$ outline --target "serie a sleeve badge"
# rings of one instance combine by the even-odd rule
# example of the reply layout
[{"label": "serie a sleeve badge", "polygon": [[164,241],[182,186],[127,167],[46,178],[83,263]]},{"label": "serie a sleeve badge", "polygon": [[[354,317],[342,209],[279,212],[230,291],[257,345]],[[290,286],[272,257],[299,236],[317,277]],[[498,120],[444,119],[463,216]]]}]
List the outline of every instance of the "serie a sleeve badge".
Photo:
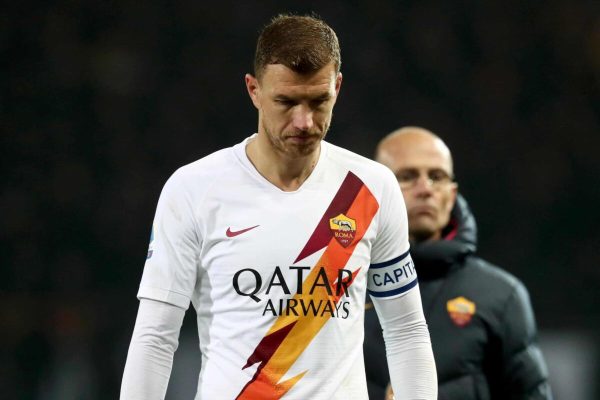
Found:
[{"label": "serie a sleeve badge", "polygon": [[153,254],[154,249],[154,226],[153,224],[151,231],[149,246],[146,259],[147,260],[151,258]]}]

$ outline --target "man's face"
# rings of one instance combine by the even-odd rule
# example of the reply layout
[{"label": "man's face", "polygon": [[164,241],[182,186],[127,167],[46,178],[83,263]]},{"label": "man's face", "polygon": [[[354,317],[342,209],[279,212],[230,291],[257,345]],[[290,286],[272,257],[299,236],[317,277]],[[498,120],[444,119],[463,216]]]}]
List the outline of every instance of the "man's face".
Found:
[{"label": "man's face", "polygon": [[409,233],[412,240],[421,241],[441,238],[441,231],[448,224],[451,212],[456,198],[457,186],[452,180],[452,163],[450,153],[442,142],[429,136],[417,135],[402,135],[391,139],[381,147],[376,160],[389,167],[395,174],[401,187],[407,209],[409,224]]},{"label": "man's face", "polygon": [[299,74],[280,64],[271,64],[266,66],[259,81],[251,75],[246,75],[247,88],[253,102],[259,112],[259,135],[265,135],[274,150],[281,155],[291,158],[299,158],[311,154],[319,148],[319,143],[325,136],[331,123],[332,111],[338,95],[342,78],[341,73],[336,73],[334,65],[330,63],[313,74],[305,75]]}]

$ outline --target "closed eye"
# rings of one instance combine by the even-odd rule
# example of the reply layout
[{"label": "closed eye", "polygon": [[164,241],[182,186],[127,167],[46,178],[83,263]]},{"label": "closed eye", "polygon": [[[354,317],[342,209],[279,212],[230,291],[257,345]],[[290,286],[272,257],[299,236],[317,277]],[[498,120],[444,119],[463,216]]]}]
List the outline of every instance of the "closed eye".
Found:
[{"label": "closed eye", "polygon": [[327,98],[323,99],[319,99],[311,101],[311,107],[316,109],[326,104],[329,99],[330,98]]},{"label": "closed eye", "polygon": [[276,98],[275,101],[278,104],[285,106],[291,106],[295,105],[295,102],[290,99],[284,98]]}]

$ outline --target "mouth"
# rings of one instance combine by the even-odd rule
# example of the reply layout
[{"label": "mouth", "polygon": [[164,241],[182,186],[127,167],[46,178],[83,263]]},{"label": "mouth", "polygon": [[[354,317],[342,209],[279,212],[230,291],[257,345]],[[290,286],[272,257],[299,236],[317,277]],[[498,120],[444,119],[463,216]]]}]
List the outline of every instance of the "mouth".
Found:
[{"label": "mouth", "polygon": [[411,214],[415,216],[426,216],[434,218],[436,215],[436,209],[433,207],[426,205],[422,205],[424,206],[418,206],[411,209]]},{"label": "mouth", "polygon": [[287,140],[293,143],[300,144],[306,144],[315,141],[319,138],[319,135],[313,134],[298,134],[300,135],[295,135],[287,136],[286,139]]}]

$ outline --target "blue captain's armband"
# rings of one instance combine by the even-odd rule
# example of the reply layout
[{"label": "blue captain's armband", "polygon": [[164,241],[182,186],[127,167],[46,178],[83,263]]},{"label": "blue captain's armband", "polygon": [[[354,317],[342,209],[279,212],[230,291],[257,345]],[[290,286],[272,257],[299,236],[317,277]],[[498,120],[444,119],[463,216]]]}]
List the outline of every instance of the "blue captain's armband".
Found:
[{"label": "blue captain's armband", "polygon": [[408,251],[398,257],[383,263],[371,264],[369,268],[367,289],[370,296],[382,298],[396,296],[409,290],[417,285],[417,276],[412,259]]}]

